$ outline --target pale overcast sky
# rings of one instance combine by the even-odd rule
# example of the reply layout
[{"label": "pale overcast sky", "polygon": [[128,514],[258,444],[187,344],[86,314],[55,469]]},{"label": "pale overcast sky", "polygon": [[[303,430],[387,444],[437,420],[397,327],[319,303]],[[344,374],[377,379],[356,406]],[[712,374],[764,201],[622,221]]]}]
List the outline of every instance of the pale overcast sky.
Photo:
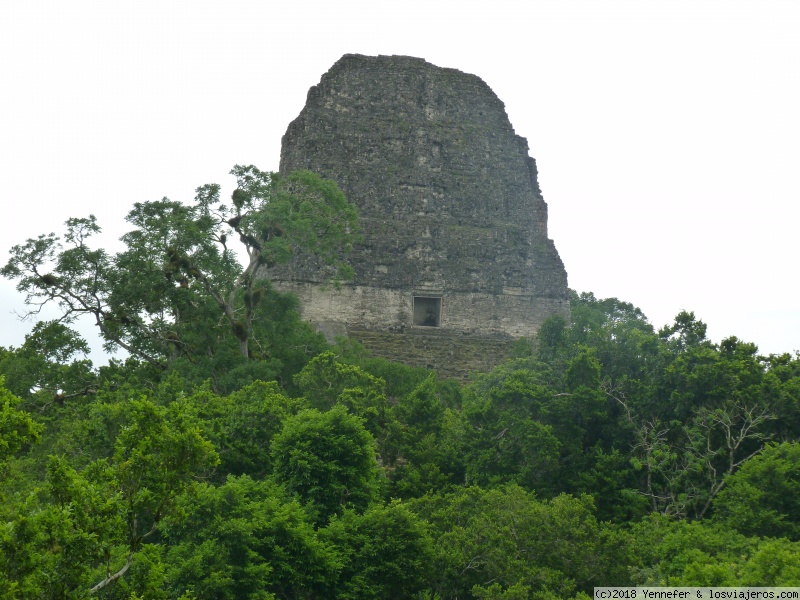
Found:
[{"label": "pale overcast sky", "polygon": [[[277,170],[282,133],[302,109],[308,89],[345,53],[413,55],[482,77],[505,104],[515,131],[528,139],[549,209],[549,230],[568,272],[570,288],[633,302],[660,328],[684,308],[705,321],[715,342],[732,335],[757,343],[763,353],[800,351],[800,317],[797,232],[800,221],[800,3],[795,0],[575,0],[464,2],[353,2],[137,1],[39,1],[0,4],[0,195],[4,216],[0,224],[0,263],[5,264],[9,247],[41,233],[60,231],[67,217],[96,214],[106,233],[103,243],[112,248],[125,229],[123,218],[134,202],[160,199],[191,200],[196,186],[215,181],[232,190],[231,167],[237,162]],[[11,281],[0,281],[0,346],[19,345],[30,327],[11,313],[25,308]]]}]

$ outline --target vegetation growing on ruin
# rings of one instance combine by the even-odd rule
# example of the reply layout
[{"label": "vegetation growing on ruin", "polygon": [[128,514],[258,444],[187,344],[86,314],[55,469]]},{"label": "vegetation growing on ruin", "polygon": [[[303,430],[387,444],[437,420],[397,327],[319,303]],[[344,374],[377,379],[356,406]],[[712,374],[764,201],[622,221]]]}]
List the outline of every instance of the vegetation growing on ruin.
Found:
[{"label": "vegetation growing on ruin", "polygon": [[[7,598],[473,598],[477,599],[586,598],[597,585],[798,585],[800,576],[800,355],[760,355],[755,344],[733,337],[714,344],[694,314],[682,311],[671,324],[656,330],[640,309],[618,299],[571,293],[571,323],[557,316],[544,323],[537,338],[516,343],[516,358],[466,383],[370,356],[352,340],[329,345],[299,319],[296,300],[277,293],[255,274],[254,261],[278,261],[297,244],[337,260],[350,237],[348,205],[326,219],[342,229],[323,244],[301,234],[316,229],[318,195],[339,198],[325,182],[303,175],[285,184],[287,214],[293,215],[299,196],[311,201],[295,242],[282,220],[246,219],[248,204],[276,191],[270,175],[242,168],[239,195],[222,211],[215,187],[199,188],[197,204],[189,208],[166,200],[135,207],[124,252],[112,256],[87,242],[97,226],[93,219],[71,219],[63,248],[52,235],[15,247],[3,274],[18,281],[33,310],[40,301],[59,302],[65,319],[36,325],[20,347],[0,349],[0,596]],[[109,346],[128,347],[131,357],[97,367],[85,358],[87,344],[68,324],[81,311],[92,315]],[[243,267],[227,252],[232,238],[242,238],[252,263]],[[268,245],[280,229],[287,240]]]}]

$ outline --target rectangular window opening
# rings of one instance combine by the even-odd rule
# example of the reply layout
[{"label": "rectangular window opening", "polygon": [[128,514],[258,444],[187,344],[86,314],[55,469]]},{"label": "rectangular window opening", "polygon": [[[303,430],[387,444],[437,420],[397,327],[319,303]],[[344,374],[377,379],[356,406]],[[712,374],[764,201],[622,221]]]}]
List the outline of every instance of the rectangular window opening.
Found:
[{"label": "rectangular window opening", "polygon": [[441,311],[442,297],[433,297],[413,296],[413,325],[418,326],[439,327],[441,319]]}]

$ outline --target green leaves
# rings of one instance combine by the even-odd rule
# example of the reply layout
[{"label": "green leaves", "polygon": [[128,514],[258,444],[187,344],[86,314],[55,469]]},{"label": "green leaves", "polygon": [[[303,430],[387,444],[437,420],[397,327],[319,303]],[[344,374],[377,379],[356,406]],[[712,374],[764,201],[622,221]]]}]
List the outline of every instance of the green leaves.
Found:
[{"label": "green leaves", "polygon": [[366,598],[408,598],[424,591],[432,574],[431,564],[434,554],[432,542],[424,522],[398,500],[384,506],[373,506],[362,514],[349,510],[331,520],[327,527],[320,531],[320,536],[334,546],[340,553],[342,565],[336,585],[335,598],[343,600],[360,600]]},{"label": "green leaves", "polygon": [[[61,322],[38,324],[20,349],[0,349],[0,367],[23,400],[0,387],[0,545],[0,595],[11,597],[85,597],[91,593],[118,598],[391,598],[414,597],[503,599],[581,597],[595,585],[788,585],[800,577],[797,441],[764,446],[769,439],[794,440],[800,417],[800,362],[791,355],[760,357],[755,346],[730,337],[717,346],[703,338],[703,326],[686,312],[671,333],[658,337],[638,309],[616,299],[574,298],[573,326],[553,319],[526,354],[467,385],[370,357],[355,345],[319,354],[325,343],[298,320],[297,301],[273,292],[262,279],[258,257],[290,250],[290,230],[313,232],[324,212],[316,182],[299,177],[290,181],[243,167],[230,206],[220,200],[218,186],[201,187],[193,207],[165,200],[135,206],[126,251],[108,259],[112,276],[99,318],[107,334],[165,361],[166,375],[134,361],[112,364],[96,373],[80,357],[86,344]],[[238,235],[255,260],[251,271],[225,268]],[[37,293],[65,293],[55,259],[68,251],[54,250],[53,278],[30,279]],[[73,222],[68,244],[81,257],[93,231],[91,222]],[[270,202],[287,226],[261,220]],[[135,268],[142,274],[137,281],[115,281]],[[36,256],[46,257],[50,241],[44,241]]]},{"label": "green leaves", "polygon": [[638,563],[631,567],[631,582],[635,585],[660,586],[746,586],[795,585],[800,575],[800,543],[779,539],[748,538],[727,526],[698,521],[692,522],[674,521],[654,516],[632,525],[628,542]]},{"label": "green leaves", "polygon": [[427,496],[411,503],[412,509],[431,523],[436,553],[434,588],[441,597],[455,598],[468,597],[471,589],[485,595],[495,582],[503,589],[527,586],[531,591],[548,592],[566,598],[578,590],[588,591],[600,581],[613,582],[615,569],[611,560],[613,546],[606,545],[606,534],[591,515],[591,499],[559,496],[550,501],[542,502],[515,484],[487,490],[472,486],[444,496]]},{"label": "green leaves", "polygon": [[0,377],[0,476],[2,476],[5,462],[27,445],[34,443],[38,440],[43,428],[40,424],[36,423],[28,414],[16,408],[20,400],[5,388],[3,377]]},{"label": "green leaves", "polygon": [[94,460],[78,471],[65,456],[52,456],[47,460],[45,485],[39,490],[35,490],[10,519],[4,535],[0,535],[1,555],[15,556],[13,561],[0,561],[1,573],[10,580],[16,580],[22,588],[46,590],[50,597],[83,597],[116,582],[128,573],[144,546],[155,538],[164,518],[174,513],[176,498],[191,491],[194,480],[217,463],[217,456],[210,444],[200,435],[197,421],[185,403],[178,401],[165,408],[143,398],[131,401],[122,430],[116,438],[113,458]]},{"label": "green leaves", "polygon": [[25,303],[32,307],[29,312],[36,315],[45,304],[55,303],[63,313],[62,320],[69,322],[83,314],[96,314],[101,310],[103,303],[97,295],[107,293],[107,279],[112,265],[108,256],[104,250],[91,250],[87,245],[87,240],[93,235],[100,232],[95,216],[91,215],[87,218],[68,220],[65,238],[68,245],[65,249],[55,234],[41,235],[11,249],[11,258],[0,272],[4,277],[18,279],[17,290],[25,294]]},{"label": "green leaves", "polygon": [[257,381],[225,397],[218,396],[207,390],[199,390],[188,400],[198,408],[199,414],[205,423],[204,429],[220,456],[221,461],[218,470],[223,481],[228,474],[237,475],[245,474],[258,479],[264,478],[272,472],[271,443],[275,435],[280,432],[285,421],[296,410],[299,403],[283,395],[275,382],[268,383]]},{"label": "green leaves", "polygon": [[356,238],[357,216],[354,206],[349,203],[333,181],[323,179],[309,171],[297,171],[283,177],[275,173],[262,172],[253,166],[236,165],[231,172],[237,179],[238,185],[232,196],[234,210],[221,212],[226,218],[226,223],[237,233],[247,249],[252,266],[254,261],[260,266],[270,267],[286,263],[296,253],[315,256],[325,264],[334,267],[332,278],[349,276],[349,269],[342,259]]},{"label": "green leaves", "polygon": [[124,542],[124,513],[115,490],[113,475],[103,463],[95,465],[84,473],[78,473],[62,458],[50,457],[47,466],[47,480],[43,495],[50,502],[42,502],[38,507],[33,499],[29,500],[24,514],[17,515],[7,524],[6,535],[0,537],[0,581],[5,577],[14,582],[26,597],[30,596],[54,598],[85,596],[99,571],[98,567],[110,560],[116,546]]},{"label": "green leaves", "polygon": [[81,356],[88,352],[88,347],[84,339],[62,323],[51,321],[42,321],[37,323],[20,348],[5,351],[0,348],[0,374],[5,374],[13,392],[25,400],[28,407],[35,405],[42,410],[54,402],[63,403],[68,399],[89,395],[96,393],[97,377],[93,371],[91,361]]},{"label": "green leaves", "polygon": [[496,369],[491,375],[477,381],[464,399],[462,414],[465,424],[463,446],[467,480],[470,484],[491,485],[513,482],[526,488],[539,490],[548,488],[558,459],[560,444],[551,425],[543,420],[544,407],[554,394],[534,372],[513,364]]},{"label": "green leaves", "polygon": [[800,541],[800,442],[767,445],[762,452],[746,461],[740,469],[726,480],[726,485],[714,502],[715,519],[746,535],[754,536],[785,537],[793,541]]},{"label": "green leaves", "polygon": [[382,379],[374,376],[357,366],[338,362],[332,352],[323,352],[311,360],[295,378],[296,385],[312,407],[325,411],[337,404],[344,406],[352,413],[363,419],[368,430],[376,437],[380,436],[385,425],[385,413],[387,406],[385,391],[386,384]]},{"label": "green leaves", "polygon": [[[45,304],[56,304],[61,312],[60,322],[69,322],[84,314],[92,315],[110,352],[120,347],[137,357],[164,369],[183,357],[195,362],[209,355],[225,357],[233,346],[242,360],[268,357],[270,340],[264,338],[259,322],[270,318],[261,305],[269,291],[268,268],[285,263],[300,252],[330,266],[332,281],[351,274],[344,257],[356,238],[358,215],[335,184],[304,170],[284,177],[249,166],[236,166],[233,170],[239,185],[229,204],[220,199],[220,187],[213,183],[198,188],[194,204],[187,205],[167,199],[137,203],[125,218],[135,228],[122,237],[126,249],[112,256],[103,250],[90,248],[91,237],[101,231],[94,217],[69,219],[63,240],[54,234],[44,235],[12,248],[10,259],[0,274],[18,280],[17,289],[25,294],[30,314],[36,314]],[[240,242],[247,256],[246,265],[240,265],[233,249]]]},{"label": "green leaves", "polygon": [[285,485],[288,491],[295,493],[313,511],[318,514],[320,522],[325,522],[335,514],[340,514],[346,507],[363,511],[377,496],[380,479],[373,438],[365,428],[361,419],[348,413],[344,406],[337,406],[324,413],[313,409],[300,411],[297,415],[287,420],[282,430],[274,439],[272,445],[272,455],[275,481]]},{"label": "green leaves", "polygon": [[183,497],[177,509],[186,517],[170,522],[165,531],[169,547],[166,558],[169,565],[168,580],[172,589],[189,590],[196,598],[298,598],[311,596],[330,597],[326,592],[337,574],[340,564],[334,548],[318,538],[306,514],[299,504],[286,498],[281,488],[267,481],[255,481],[247,477],[229,477],[223,485],[216,487],[202,485],[192,497]]},{"label": "green leaves", "polygon": [[167,408],[159,407],[147,399],[131,400],[131,423],[120,432],[116,441],[114,459],[121,492],[129,512],[129,526],[132,533],[132,549],[138,548],[142,540],[152,534],[159,522],[170,509],[172,500],[189,486],[195,477],[217,464],[219,459],[212,445],[201,435],[199,425],[184,401],[176,401]]}]

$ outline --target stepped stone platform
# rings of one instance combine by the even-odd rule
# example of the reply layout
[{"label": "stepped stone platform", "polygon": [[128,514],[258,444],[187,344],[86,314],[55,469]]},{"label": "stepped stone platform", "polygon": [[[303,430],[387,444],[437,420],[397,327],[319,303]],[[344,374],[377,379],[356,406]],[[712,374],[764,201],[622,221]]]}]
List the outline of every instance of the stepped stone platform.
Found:
[{"label": "stepped stone platform", "polygon": [[442,377],[466,380],[472,372],[487,372],[503,361],[511,357],[515,339],[507,336],[491,336],[468,334],[454,336],[450,331],[413,329],[389,334],[379,331],[354,328],[348,328],[348,336],[363,344],[374,356],[391,359],[416,367],[432,369]]}]

